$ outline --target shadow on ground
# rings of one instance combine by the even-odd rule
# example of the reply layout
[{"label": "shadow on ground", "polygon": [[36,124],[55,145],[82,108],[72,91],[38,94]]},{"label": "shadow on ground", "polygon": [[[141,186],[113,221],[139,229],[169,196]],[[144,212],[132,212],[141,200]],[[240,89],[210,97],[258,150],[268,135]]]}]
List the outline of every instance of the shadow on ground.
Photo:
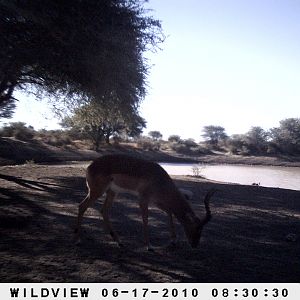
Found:
[{"label": "shadow on ground", "polygon": [[[73,168],[70,174],[62,168],[49,174],[40,167],[33,167],[32,173],[25,178],[19,174],[0,174],[0,256],[0,281],[5,282],[165,282],[300,282],[300,263],[299,259],[300,247],[299,235],[300,229],[300,192],[258,187],[210,183],[199,180],[176,180],[177,185],[193,190],[195,197],[192,204],[199,216],[205,214],[202,199],[209,189],[216,187],[219,191],[211,200],[212,221],[206,226],[198,249],[191,249],[185,239],[181,226],[177,225],[179,236],[179,242],[176,248],[165,248],[168,241],[168,229],[166,216],[156,208],[151,209],[149,222],[152,242],[156,249],[154,253],[146,252],[143,247],[141,221],[136,199],[123,196],[115,202],[111,214],[111,220],[125,245],[125,249],[119,249],[104,231],[99,213],[100,201],[86,213],[84,221],[82,244],[76,247],[72,239],[78,204],[84,197],[86,189],[83,176]],[[298,241],[288,242],[285,237],[290,233],[298,234]]]}]

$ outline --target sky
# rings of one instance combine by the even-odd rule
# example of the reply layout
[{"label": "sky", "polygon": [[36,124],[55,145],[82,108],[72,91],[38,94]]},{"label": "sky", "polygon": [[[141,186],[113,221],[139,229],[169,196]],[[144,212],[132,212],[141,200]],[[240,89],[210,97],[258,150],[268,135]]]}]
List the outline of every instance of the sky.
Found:
[{"label": "sky", "polygon": [[[161,21],[166,40],[161,46],[162,50],[155,53],[150,52],[145,54],[152,66],[148,78],[148,93],[140,108],[140,112],[147,122],[146,133],[152,130],[159,130],[166,139],[174,133],[184,138],[193,138],[198,142],[201,138],[203,126],[210,125],[223,126],[228,134],[245,133],[253,126],[260,126],[266,129],[279,126],[279,121],[291,117],[300,118],[300,0],[179,0],[150,0],[146,6],[154,10],[150,14]],[[57,121],[44,103],[26,100],[23,95],[13,121],[23,121],[37,128],[45,127],[48,129],[57,128]]]}]

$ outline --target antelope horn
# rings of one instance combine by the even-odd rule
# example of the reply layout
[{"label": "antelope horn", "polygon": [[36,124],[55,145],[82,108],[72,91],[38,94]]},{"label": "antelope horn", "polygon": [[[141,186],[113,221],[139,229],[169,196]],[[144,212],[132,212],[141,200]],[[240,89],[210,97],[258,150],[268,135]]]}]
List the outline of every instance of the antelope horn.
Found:
[{"label": "antelope horn", "polygon": [[201,223],[202,223],[201,225],[203,226],[211,220],[211,211],[209,206],[209,202],[211,198],[214,194],[214,193],[218,191],[217,189],[212,189],[208,191],[204,199],[204,203],[206,212],[206,216],[204,218]]}]

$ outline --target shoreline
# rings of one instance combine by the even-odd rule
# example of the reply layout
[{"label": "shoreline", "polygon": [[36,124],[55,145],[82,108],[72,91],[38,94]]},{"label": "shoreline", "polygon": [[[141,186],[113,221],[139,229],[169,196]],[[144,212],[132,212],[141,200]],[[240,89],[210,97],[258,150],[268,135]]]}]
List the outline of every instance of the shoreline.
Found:
[{"label": "shoreline", "polygon": [[174,154],[174,156],[169,154],[166,156],[164,152],[150,152],[146,151],[142,153],[133,153],[125,151],[106,151],[103,153],[98,153],[90,150],[91,153],[80,153],[80,157],[69,157],[68,155],[64,155],[58,158],[47,160],[35,161],[34,159],[18,163],[11,160],[12,164],[6,163],[2,164],[0,159],[0,166],[12,166],[28,164],[49,165],[78,164],[91,161],[103,155],[110,154],[125,154],[140,158],[144,158],[158,163],[169,164],[189,164],[215,166],[219,165],[230,166],[246,166],[269,167],[299,168],[300,168],[300,161],[289,161],[279,157],[271,157],[259,156],[255,157],[251,156],[241,156],[207,155],[196,157],[181,157]]}]

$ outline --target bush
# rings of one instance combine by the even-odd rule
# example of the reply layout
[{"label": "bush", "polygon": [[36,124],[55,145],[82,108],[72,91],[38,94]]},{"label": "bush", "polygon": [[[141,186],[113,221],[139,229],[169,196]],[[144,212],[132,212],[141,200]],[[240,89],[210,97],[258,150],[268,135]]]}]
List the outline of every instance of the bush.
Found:
[{"label": "bush", "polygon": [[54,137],[49,137],[49,138],[46,143],[53,146],[58,147],[59,147],[71,144],[71,140],[69,138],[53,136]]},{"label": "bush", "polygon": [[185,146],[190,148],[195,147],[199,146],[198,145],[194,140],[194,139],[189,138],[189,139],[184,140],[180,142],[181,144],[185,145]]},{"label": "bush", "polygon": [[209,149],[205,148],[202,147],[198,145],[194,147],[190,147],[190,146],[184,143],[180,143],[176,144],[172,144],[171,147],[172,150],[180,154],[188,155],[192,155],[196,156],[197,155],[202,155],[209,154],[211,153]]},{"label": "bush", "polygon": [[158,131],[151,131],[147,134],[155,141],[157,141],[161,139],[163,135]]},{"label": "bush", "polygon": [[22,129],[21,128],[17,130],[16,130],[14,134],[15,138],[21,140],[25,141],[32,140],[34,136],[34,131],[29,129],[24,129],[26,128]]},{"label": "bush", "polygon": [[181,139],[179,135],[171,135],[170,137],[169,135],[168,141],[172,143],[178,143],[182,140]]},{"label": "bush", "polygon": [[13,122],[3,127],[0,132],[0,136],[5,137],[14,137],[19,140],[25,141],[30,140],[32,140],[36,133],[33,127],[32,126],[26,127],[26,124],[22,122]]},{"label": "bush", "polygon": [[143,150],[158,151],[160,150],[161,144],[159,142],[151,140],[152,139],[146,138],[140,138],[137,142],[138,147],[142,148]]},{"label": "bush", "polygon": [[183,144],[178,143],[176,144],[171,145],[171,149],[180,154],[183,154],[188,155],[192,154],[192,150],[188,146]]},{"label": "bush", "polygon": [[69,133],[68,131],[58,130],[52,130],[48,131],[43,129],[37,133],[38,136],[43,142],[52,146],[54,146],[58,147],[72,144],[72,139],[69,135]]},{"label": "bush", "polygon": [[239,154],[246,149],[244,149],[246,143],[245,142],[245,136],[240,134],[234,134],[227,140],[226,144],[230,153],[235,154]]}]

